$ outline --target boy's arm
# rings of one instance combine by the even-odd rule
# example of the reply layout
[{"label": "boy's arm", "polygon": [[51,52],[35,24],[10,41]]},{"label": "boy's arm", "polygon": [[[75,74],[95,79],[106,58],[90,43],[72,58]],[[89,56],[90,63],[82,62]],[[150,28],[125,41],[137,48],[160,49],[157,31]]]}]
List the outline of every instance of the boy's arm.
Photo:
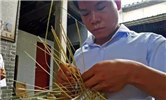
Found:
[{"label": "boy's arm", "polygon": [[131,84],[146,92],[148,94],[160,100],[166,100],[166,73],[159,71],[158,71],[138,62],[129,60],[119,59],[115,59],[117,60],[109,60],[101,62],[100,62],[96,64],[82,75],[86,87],[89,88],[94,91],[99,91],[109,93],[111,93],[119,91],[124,88],[127,84]]}]

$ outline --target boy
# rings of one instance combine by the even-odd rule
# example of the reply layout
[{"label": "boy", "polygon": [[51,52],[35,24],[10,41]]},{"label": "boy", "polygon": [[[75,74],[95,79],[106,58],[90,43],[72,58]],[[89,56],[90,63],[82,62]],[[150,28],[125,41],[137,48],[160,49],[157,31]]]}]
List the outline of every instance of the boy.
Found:
[{"label": "boy", "polygon": [[[82,20],[84,24],[85,24],[87,28],[93,35],[89,37],[84,43],[82,47],[83,49],[83,53],[80,48],[75,52],[75,57],[77,65],[82,73],[82,77],[85,83],[86,87],[93,91],[103,92],[107,94],[108,99],[113,100],[150,100],[154,97],[159,100],[166,100],[166,62],[166,39],[162,36],[151,33],[146,33],[139,34],[132,31],[123,25],[120,25],[118,22],[119,16],[118,18],[118,13],[119,5],[117,8],[115,1],[111,0],[105,1],[98,0],[94,1],[74,1],[81,14]],[[57,83],[67,82],[62,74],[58,73],[57,78]],[[83,63],[82,56],[82,52],[84,56],[85,60]],[[83,67],[84,63],[86,68],[84,72]]]}]

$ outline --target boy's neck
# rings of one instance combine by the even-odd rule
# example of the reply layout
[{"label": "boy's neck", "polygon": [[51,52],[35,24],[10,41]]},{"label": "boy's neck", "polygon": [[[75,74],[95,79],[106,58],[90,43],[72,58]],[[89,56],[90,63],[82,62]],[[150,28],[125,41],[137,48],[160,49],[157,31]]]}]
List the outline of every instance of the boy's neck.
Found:
[{"label": "boy's neck", "polygon": [[120,26],[119,24],[114,32],[109,34],[110,35],[104,38],[96,39],[95,37],[94,43],[95,43],[101,46],[102,45],[108,41],[109,41],[119,28]]},{"label": "boy's neck", "polygon": [[95,39],[94,42],[95,43],[101,46],[102,45],[108,41],[112,38],[113,34],[110,34],[109,36],[105,38]]}]

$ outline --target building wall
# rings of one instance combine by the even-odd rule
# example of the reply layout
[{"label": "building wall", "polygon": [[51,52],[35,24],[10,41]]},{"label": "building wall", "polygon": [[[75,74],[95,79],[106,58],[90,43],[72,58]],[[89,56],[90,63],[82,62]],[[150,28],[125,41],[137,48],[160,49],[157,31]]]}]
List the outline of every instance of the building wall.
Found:
[{"label": "building wall", "polygon": [[164,3],[158,3],[160,4],[153,5],[146,7],[130,11],[126,12],[123,12],[122,15],[122,22],[132,21],[135,20],[148,17],[155,16],[161,14],[166,13],[166,9],[165,11],[166,7],[166,2],[162,2]]},{"label": "building wall", "polygon": [[1,54],[2,54],[5,66],[6,74],[6,79],[7,85],[6,87],[2,87],[0,91],[2,90],[2,99],[8,98],[12,97],[13,91],[13,81],[12,81],[14,78],[14,73],[15,63],[16,47],[16,43],[12,43],[7,41],[3,41],[2,39],[0,47],[1,49]]},{"label": "building wall", "polygon": [[139,33],[140,32],[148,32],[146,33],[151,32],[162,35],[162,36],[166,37],[166,21],[160,21],[158,22],[152,23],[140,24],[138,25],[130,26],[129,29],[133,30]]},{"label": "building wall", "polygon": [[[5,40],[1,40],[0,45],[0,52],[2,55],[4,60],[6,73],[6,77],[7,85],[6,87],[2,87],[0,90],[2,93],[2,100],[9,100],[10,97],[11,99],[13,92],[13,81],[12,81],[14,78],[15,61],[16,51],[16,46],[18,30],[18,21],[19,17],[19,11],[18,13],[18,14],[17,14],[17,7],[18,7],[18,11],[19,9],[18,0],[13,1],[9,1],[5,0],[7,1],[0,1],[0,9],[1,7],[0,16],[1,20],[6,21],[4,22],[12,23],[13,25],[13,21],[12,18],[16,15],[17,15],[18,15],[18,16],[16,16],[18,18],[16,18],[17,20],[15,28],[16,27],[15,35],[16,34],[15,42],[10,42]],[[6,8],[4,9],[2,11],[2,8]]]},{"label": "building wall", "polygon": [[[36,62],[33,61],[25,52],[26,52],[30,55],[31,55],[32,58],[36,59],[36,48],[37,42],[41,42],[38,37],[27,32],[20,30],[18,32],[17,46],[17,50],[16,54],[18,55],[18,66],[17,77],[17,81],[26,83],[27,85],[27,89],[34,89],[33,85],[36,83],[34,83],[35,81],[35,72]],[[48,45],[51,45],[49,46],[54,47],[54,43],[51,41],[47,40]],[[53,65],[53,60],[51,60],[51,69],[52,69]],[[52,78],[50,75],[50,83],[52,83]],[[43,37],[42,39],[44,40]],[[51,71],[53,70],[51,70],[49,70]],[[30,86],[31,85],[33,86]]]}]

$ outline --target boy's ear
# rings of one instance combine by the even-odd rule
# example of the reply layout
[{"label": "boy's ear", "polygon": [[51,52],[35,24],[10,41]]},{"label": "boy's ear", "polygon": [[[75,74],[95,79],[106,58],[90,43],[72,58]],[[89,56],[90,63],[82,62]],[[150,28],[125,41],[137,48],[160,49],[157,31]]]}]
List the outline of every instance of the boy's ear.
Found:
[{"label": "boy's ear", "polygon": [[115,0],[118,10],[122,9],[121,8],[121,0]]}]

